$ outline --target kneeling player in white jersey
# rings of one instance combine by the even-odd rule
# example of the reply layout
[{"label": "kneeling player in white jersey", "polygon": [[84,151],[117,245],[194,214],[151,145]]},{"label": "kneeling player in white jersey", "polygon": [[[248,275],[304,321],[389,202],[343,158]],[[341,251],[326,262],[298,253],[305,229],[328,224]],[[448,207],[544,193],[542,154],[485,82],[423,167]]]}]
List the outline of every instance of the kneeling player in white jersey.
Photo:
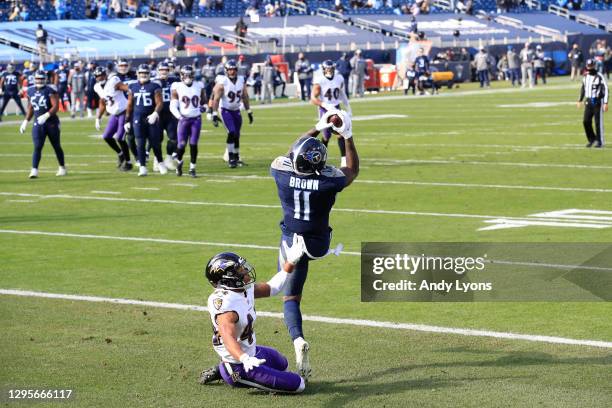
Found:
[{"label": "kneeling player in white jersey", "polygon": [[196,164],[198,152],[198,144],[201,128],[201,113],[205,111],[205,92],[203,84],[199,81],[195,81],[195,73],[192,66],[187,65],[181,68],[181,82],[174,82],[171,86],[171,92],[170,111],[178,120],[176,157],[177,161],[176,172],[177,176],[182,176],[183,155],[184,155],[187,143],[189,143],[190,149],[190,166],[189,173],[191,177],[196,177]]},{"label": "kneeling player in white jersey", "polygon": [[199,382],[205,384],[215,380],[221,380],[234,387],[251,387],[273,392],[298,393],[305,389],[305,380],[297,374],[287,371],[288,363],[287,359],[275,349],[257,345],[253,327],[256,320],[255,298],[273,296],[281,291],[289,275],[304,253],[305,248],[303,239],[295,234],[290,249],[284,241],[283,246],[287,255],[283,269],[275,275],[266,283],[255,283],[255,270],[245,259],[234,253],[228,252],[217,254],[209,260],[205,270],[206,277],[215,290],[208,299],[208,307],[213,327],[212,346],[222,360],[220,364],[203,372]]},{"label": "kneeling player in white jersey", "polygon": [[[323,117],[328,110],[335,109],[340,109],[341,102],[346,112],[351,116],[351,110],[348,98],[344,91],[345,87],[343,76],[336,73],[336,66],[334,62],[330,60],[326,60],[321,65],[321,70],[316,72],[313,81],[314,86],[311,97],[311,103],[319,107],[319,117]],[[341,155],[341,167],[346,166],[346,151],[344,138],[338,136],[338,144]],[[323,131],[322,139],[325,146],[327,147],[332,134],[331,128],[328,128]]]},{"label": "kneeling player in white jersey", "polygon": [[109,120],[102,136],[104,141],[117,153],[117,167],[123,171],[129,171],[133,168],[130,158],[129,146],[126,141],[124,126],[127,106],[127,99],[124,92],[127,92],[128,86],[116,75],[112,75],[108,79],[106,69],[101,66],[97,66],[93,73],[96,80],[94,87],[94,91],[99,95],[99,108],[95,122],[95,127],[98,132],[101,128],[100,120],[106,111],[110,114]]},{"label": "kneeling player in white jersey", "polygon": [[229,167],[234,168],[245,165],[240,159],[239,146],[242,123],[242,118],[240,112],[241,102],[247,111],[249,120],[249,124],[253,124],[253,114],[250,108],[249,98],[246,85],[245,78],[238,75],[238,68],[235,60],[228,60],[224,67],[225,71],[225,75],[219,75],[216,80],[216,83],[213,89],[213,98],[210,112],[214,127],[218,127],[219,117],[218,109],[220,111],[221,119],[227,130],[227,140],[226,138]]}]

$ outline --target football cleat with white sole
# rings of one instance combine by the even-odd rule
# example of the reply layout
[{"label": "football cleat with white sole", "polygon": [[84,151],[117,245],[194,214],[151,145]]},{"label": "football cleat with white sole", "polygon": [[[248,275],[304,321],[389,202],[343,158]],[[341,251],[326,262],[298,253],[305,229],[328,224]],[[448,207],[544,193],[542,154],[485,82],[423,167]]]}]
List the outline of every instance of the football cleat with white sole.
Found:
[{"label": "football cleat with white sole", "polygon": [[155,158],[154,157],[153,171],[156,172],[160,171],[159,167],[159,163],[157,159]]},{"label": "football cleat with white sole", "polygon": [[164,163],[164,164],[168,170],[175,170],[176,168],[176,166],[173,159],[169,156],[165,158]]},{"label": "football cleat with white sole", "polygon": [[66,176],[67,172],[65,167],[64,166],[60,166],[56,174],[56,176]]},{"label": "football cleat with white sole", "polygon": [[38,169],[34,168],[32,168],[30,172],[29,177],[31,179],[37,178],[38,176]]},{"label": "football cleat with white sole", "polygon": [[309,344],[302,338],[300,337],[294,340],[294,345],[296,357],[296,367],[299,375],[307,381],[311,374],[311,368],[310,366],[308,352],[309,354]]},{"label": "football cleat with white sole", "polygon": [[141,166],[139,167],[138,176],[140,177],[147,176],[148,174],[147,168],[145,166]]},{"label": "football cleat with white sole", "polygon": [[164,175],[168,173],[168,170],[163,162],[159,162],[161,163],[158,163],[158,170],[161,175]]}]

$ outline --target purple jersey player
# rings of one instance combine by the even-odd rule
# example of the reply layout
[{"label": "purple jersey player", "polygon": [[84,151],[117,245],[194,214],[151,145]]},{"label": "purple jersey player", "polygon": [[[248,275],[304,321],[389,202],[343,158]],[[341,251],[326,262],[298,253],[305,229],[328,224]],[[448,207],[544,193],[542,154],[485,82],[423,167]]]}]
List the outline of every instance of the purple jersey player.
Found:
[{"label": "purple jersey player", "polygon": [[[282,234],[279,260],[287,259],[284,247],[286,242],[290,242],[294,233],[303,236],[305,243],[305,256],[296,265],[294,271],[289,278],[284,293],[284,320],[294,344],[298,371],[302,377],[308,378],[311,371],[308,357],[309,345],[304,338],[300,305],[302,292],[306,279],[310,260],[320,259],[328,254],[332,231],[329,225],[329,214],[335,202],[336,194],[352,183],[359,173],[359,159],[352,137],[350,115],[343,111],[329,110],[320,120],[315,127],[297,140],[291,148],[289,155],[276,158],[271,165],[271,172],[276,184],[283,211],[283,219],[280,224]],[[344,138],[346,149],[346,166],[339,169],[326,165],[327,149],[316,137],[320,132],[329,128]],[[337,127],[328,122],[328,117],[336,113],[342,120],[342,125]]]},{"label": "purple jersey player", "polygon": [[212,105],[209,110],[209,114],[214,126],[217,127],[219,122],[219,112],[222,120],[227,130],[227,137],[226,142],[229,167],[234,168],[245,165],[240,159],[239,146],[242,123],[242,118],[240,113],[241,103],[246,108],[249,120],[249,124],[253,124],[253,114],[250,109],[250,105],[245,78],[238,75],[238,67],[235,60],[230,60],[225,63],[225,75],[221,75],[217,76],[215,85],[213,89],[213,96]]},{"label": "purple jersey player", "polygon": [[245,259],[234,253],[224,252],[216,255],[209,260],[205,270],[205,276],[215,289],[208,299],[208,307],[213,327],[212,345],[215,351],[221,358],[221,364],[203,372],[199,383],[206,384],[215,380],[221,380],[234,387],[250,387],[272,392],[299,393],[305,389],[305,380],[297,374],[287,371],[288,361],[283,355],[273,348],[257,345],[254,327],[256,319],[255,298],[273,296],[279,293],[298,262],[303,255],[305,248],[303,238],[295,234],[292,239],[292,247],[284,246],[286,260],[282,269],[266,283],[255,283],[255,270]]},{"label": "purple jersey player", "polygon": [[57,113],[59,106],[59,99],[57,93],[54,88],[47,86],[47,74],[43,71],[37,71],[34,76],[34,86],[29,87],[27,93],[29,104],[26,116],[19,129],[20,133],[24,133],[30,119],[35,118],[32,130],[32,136],[34,147],[32,162],[32,167],[29,178],[33,179],[38,177],[38,168],[41,158],[42,151],[46,138],[48,137],[55,152],[59,165],[57,176],[65,176],[66,172],[64,160],[64,154],[60,142],[60,123]]}]

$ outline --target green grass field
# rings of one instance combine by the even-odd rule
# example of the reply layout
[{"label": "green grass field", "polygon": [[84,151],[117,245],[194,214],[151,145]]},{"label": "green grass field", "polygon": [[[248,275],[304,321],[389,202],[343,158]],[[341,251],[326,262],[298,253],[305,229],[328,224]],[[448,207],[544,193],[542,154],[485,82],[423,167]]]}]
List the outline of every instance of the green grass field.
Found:
[{"label": "green grass field", "polygon": [[[1,388],[72,388],[75,393],[74,406],[270,406],[476,406],[605,407],[612,401],[612,348],[516,340],[305,322],[305,330],[312,347],[314,376],[303,396],[283,396],[219,386],[202,387],[196,381],[200,370],[218,360],[210,345],[211,332],[208,313],[127,305],[0,295]],[[150,173],[147,179],[116,171],[114,154],[96,135],[92,121],[62,120],[62,139],[69,176],[55,178],[56,162],[50,145],[44,147],[40,179],[28,180],[32,138],[18,133],[18,124],[0,124],[0,288],[204,305],[211,289],[202,274],[204,263],[218,251],[236,250],[256,266],[259,280],[268,279],[275,271],[281,213],[274,183],[267,175],[270,161],[286,152],[292,140],[315,124],[315,109],[305,104],[255,110],[255,125],[244,127],[240,150],[249,167],[229,170],[221,159],[225,143],[224,132],[205,122],[201,140],[197,179]],[[362,241],[519,242],[612,242],[612,213],[601,213],[600,228],[560,225],[529,225],[518,228],[479,230],[494,225],[491,220],[507,217],[530,224],[534,214],[571,209],[612,211],[612,152],[608,149],[585,149],[581,112],[576,109],[577,86],[564,78],[553,80],[546,89],[514,90],[496,82],[492,90],[480,91],[470,85],[431,97],[387,98],[376,95],[352,104],[354,116],[405,115],[400,117],[354,121],[353,128],[362,166],[358,181],[339,195],[331,219],[335,243],[342,242],[348,252],[358,252]],[[312,263],[301,309],[307,315],[410,323],[612,342],[612,306],[608,303],[360,303],[359,256],[344,254]],[[262,317],[257,321],[258,342],[278,348],[293,360],[292,346],[281,319]],[[280,298],[258,300],[258,311],[282,312]],[[339,164],[338,148],[330,143],[330,164]],[[606,127],[612,127],[611,113],[606,114]]]}]

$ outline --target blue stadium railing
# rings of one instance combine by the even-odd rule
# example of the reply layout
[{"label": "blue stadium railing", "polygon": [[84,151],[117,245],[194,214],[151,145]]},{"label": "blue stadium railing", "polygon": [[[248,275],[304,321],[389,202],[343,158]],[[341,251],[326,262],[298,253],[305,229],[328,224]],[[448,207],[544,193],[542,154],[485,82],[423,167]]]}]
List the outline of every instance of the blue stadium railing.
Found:
[{"label": "blue stadium railing", "polygon": [[[45,0],[42,7],[38,6],[39,0],[24,0],[19,3],[25,6],[26,12],[21,14],[25,19],[33,21],[44,20],[54,20],[64,18],[85,19],[85,0],[71,0],[68,6],[66,0],[57,0],[53,3],[61,7],[55,7],[50,0]],[[242,0],[225,0],[221,10],[202,8],[198,6],[199,1],[195,1],[191,12],[181,11],[178,17],[235,17],[243,15],[251,2]],[[414,0],[391,0],[391,8],[388,1],[378,0],[377,4],[387,4],[378,8],[360,8],[354,9],[350,7],[350,0],[342,0],[344,10],[343,15],[350,15],[397,14],[402,5],[412,3]],[[612,10],[612,3],[607,3],[603,0],[583,0],[581,10]],[[306,2],[307,13],[312,13],[319,8],[334,9],[335,0],[310,0]],[[496,0],[474,0],[474,11],[497,12]],[[0,4],[0,21],[7,21],[11,13],[11,2],[3,1]],[[550,4],[559,5],[558,0],[539,0],[540,10],[546,10]],[[524,4],[511,8],[511,12],[530,12],[535,11]],[[266,3],[274,0],[259,1],[259,15],[264,16]],[[431,5],[430,13],[450,12]],[[162,0],[149,0],[149,6],[159,6]],[[288,10],[289,14],[296,14],[296,10]]]}]

